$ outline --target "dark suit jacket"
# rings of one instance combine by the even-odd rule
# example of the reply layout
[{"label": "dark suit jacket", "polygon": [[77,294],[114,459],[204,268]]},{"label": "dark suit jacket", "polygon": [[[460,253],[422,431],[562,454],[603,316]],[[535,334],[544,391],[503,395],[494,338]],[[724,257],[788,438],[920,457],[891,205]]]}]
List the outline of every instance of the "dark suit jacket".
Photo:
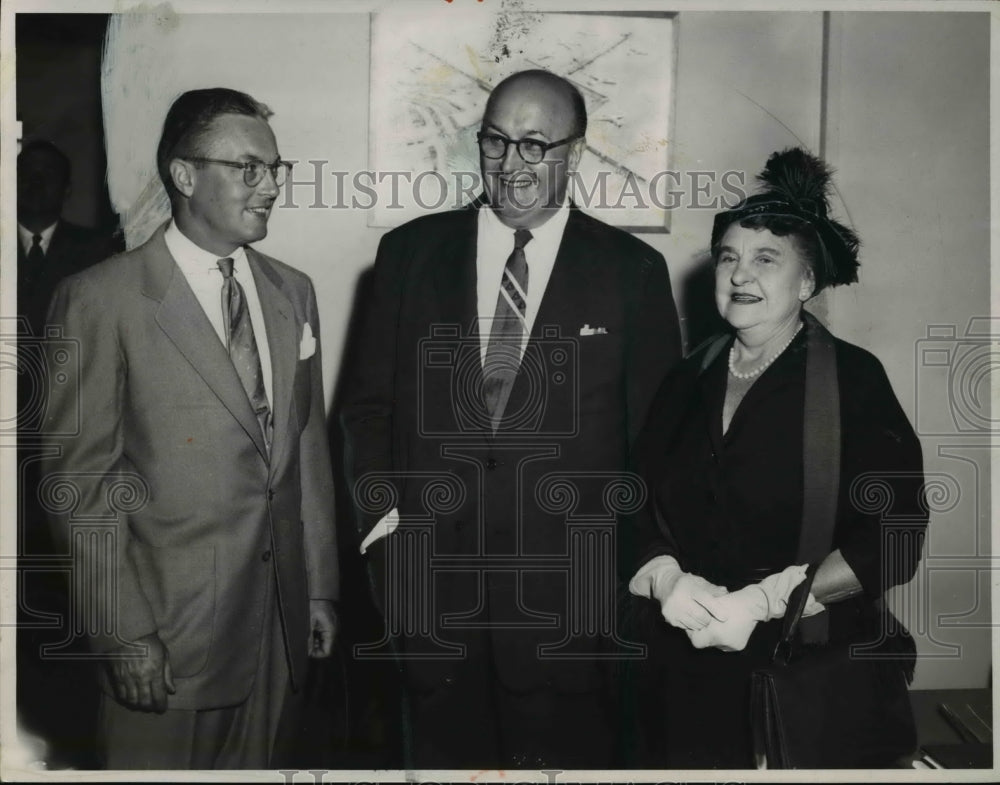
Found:
[{"label": "dark suit jacket", "polygon": [[110,238],[103,235],[98,231],[60,220],[53,233],[43,264],[36,270],[27,264],[25,251],[18,236],[18,315],[27,318],[34,335],[40,335],[49,302],[56,286],[60,280],[106,258],[121,249],[114,246]]},{"label": "dark suit jacket", "polygon": [[[204,709],[237,704],[248,695],[254,679],[260,643],[270,634],[261,628],[267,584],[277,575],[277,598],[294,685],[301,685],[306,665],[310,598],[336,599],[338,576],[333,520],[333,494],[318,342],[312,355],[301,351],[306,324],[319,341],[319,325],[313,288],[307,276],[248,247],[247,255],[260,298],[272,359],[274,436],[269,459],[257,421],[231,360],[164,241],[162,226],[146,244],[67,279],[58,287],[48,316],[75,344],[80,360],[61,363],[68,380],[53,387],[46,429],[62,452],[45,466],[57,539],[72,548],[83,575],[112,575],[117,596],[87,617],[93,649],[102,652],[150,633],[157,632],[168,649],[178,692],[169,699],[170,708]],[[87,526],[100,529],[98,548],[78,539]],[[90,596],[75,596],[79,614]],[[59,487],[72,495],[58,497]]]},{"label": "dark suit jacket", "polygon": [[[373,294],[362,320],[360,361],[348,383],[342,415],[347,441],[347,469],[358,504],[359,535],[365,536],[385,512],[396,506],[405,525],[367,550],[374,592],[406,661],[409,685],[425,690],[449,683],[457,661],[439,655],[483,657],[489,646],[501,680],[512,689],[531,689],[548,684],[570,691],[595,689],[600,678],[594,654],[608,643],[568,603],[586,592],[567,586],[574,578],[565,571],[571,547],[569,518],[615,527],[615,505],[603,491],[620,476],[654,391],[680,352],[679,328],[666,265],[660,254],[629,234],[601,223],[572,206],[560,247],[499,432],[493,436],[480,399],[482,375],[477,317],[476,270],[477,204],[464,209],[420,218],[392,231],[382,239],[375,264]],[[424,571],[432,558],[435,568],[425,587],[398,562],[407,523],[425,527],[429,537],[417,568]],[[541,657],[539,647],[564,642],[577,625],[590,630],[580,658]],[[616,581],[613,555],[608,551],[586,580],[599,576],[598,603],[612,600]],[[604,549],[618,538],[595,534]],[[427,619],[430,637],[417,628]],[[563,480],[575,489],[562,496]],[[460,654],[450,644],[466,646]],[[577,504],[565,504],[576,493]]]}]

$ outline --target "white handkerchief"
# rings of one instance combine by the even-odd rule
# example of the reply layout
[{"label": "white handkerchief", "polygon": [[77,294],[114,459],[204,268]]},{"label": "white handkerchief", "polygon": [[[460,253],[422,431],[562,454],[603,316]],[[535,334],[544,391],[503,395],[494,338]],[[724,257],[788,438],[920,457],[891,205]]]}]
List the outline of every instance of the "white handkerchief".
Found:
[{"label": "white handkerchief", "polygon": [[380,519],[364,539],[360,546],[360,553],[364,555],[368,547],[380,539],[385,537],[392,533],[399,526],[399,516],[397,508],[393,508],[392,510]]},{"label": "white handkerchief", "polygon": [[299,349],[299,360],[303,360],[311,358],[316,350],[316,340],[312,332],[310,322],[304,324],[302,337]]},{"label": "white handkerchief", "polygon": [[580,328],[579,335],[584,336],[603,335],[607,334],[607,328],[602,326],[592,327],[588,323]]}]

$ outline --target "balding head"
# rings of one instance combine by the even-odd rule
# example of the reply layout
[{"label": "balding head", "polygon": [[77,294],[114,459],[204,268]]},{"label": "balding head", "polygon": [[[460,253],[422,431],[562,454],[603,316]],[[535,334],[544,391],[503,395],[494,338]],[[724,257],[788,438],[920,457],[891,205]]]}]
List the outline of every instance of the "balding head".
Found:
[{"label": "balding head", "polygon": [[[570,172],[575,170],[583,150],[582,136],[586,129],[586,109],[580,92],[567,80],[544,70],[518,72],[499,83],[488,98],[483,120],[480,163],[490,204],[502,222],[513,228],[535,228],[548,220],[565,201]],[[503,149],[503,140],[530,140],[545,149],[542,161],[526,161],[512,143],[499,158],[489,157]]]},{"label": "balding head", "polygon": [[489,117],[492,105],[510,91],[519,101],[533,95],[543,102],[549,102],[553,111],[568,116],[570,124],[567,134],[584,136],[587,128],[587,115],[585,103],[581,93],[573,84],[564,78],[543,69],[534,69],[515,73],[498,83],[488,98],[483,117]]}]

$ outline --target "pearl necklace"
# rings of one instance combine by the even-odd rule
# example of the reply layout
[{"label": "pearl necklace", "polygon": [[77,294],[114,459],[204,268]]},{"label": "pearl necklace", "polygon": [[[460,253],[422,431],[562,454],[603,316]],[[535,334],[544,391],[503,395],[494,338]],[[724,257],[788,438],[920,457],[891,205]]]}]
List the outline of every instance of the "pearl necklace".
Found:
[{"label": "pearl necklace", "polygon": [[735,340],[729,351],[728,364],[729,371],[736,379],[747,380],[752,379],[759,375],[771,365],[788,347],[802,328],[802,323],[800,322],[794,333],[785,343],[782,347],[772,354],[769,358],[756,368],[751,371],[743,373],[736,371],[734,365],[734,360]]}]

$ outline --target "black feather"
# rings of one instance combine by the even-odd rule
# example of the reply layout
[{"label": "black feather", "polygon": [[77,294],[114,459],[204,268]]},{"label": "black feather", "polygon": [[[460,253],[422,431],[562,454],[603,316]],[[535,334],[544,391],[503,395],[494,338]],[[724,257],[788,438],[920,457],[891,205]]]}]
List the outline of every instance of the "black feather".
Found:
[{"label": "black feather", "polygon": [[768,191],[776,194],[802,209],[817,215],[826,216],[829,209],[828,196],[832,171],[826,163],[801,148],[790,148],[771,155],[757,179],[766,186]]}]

